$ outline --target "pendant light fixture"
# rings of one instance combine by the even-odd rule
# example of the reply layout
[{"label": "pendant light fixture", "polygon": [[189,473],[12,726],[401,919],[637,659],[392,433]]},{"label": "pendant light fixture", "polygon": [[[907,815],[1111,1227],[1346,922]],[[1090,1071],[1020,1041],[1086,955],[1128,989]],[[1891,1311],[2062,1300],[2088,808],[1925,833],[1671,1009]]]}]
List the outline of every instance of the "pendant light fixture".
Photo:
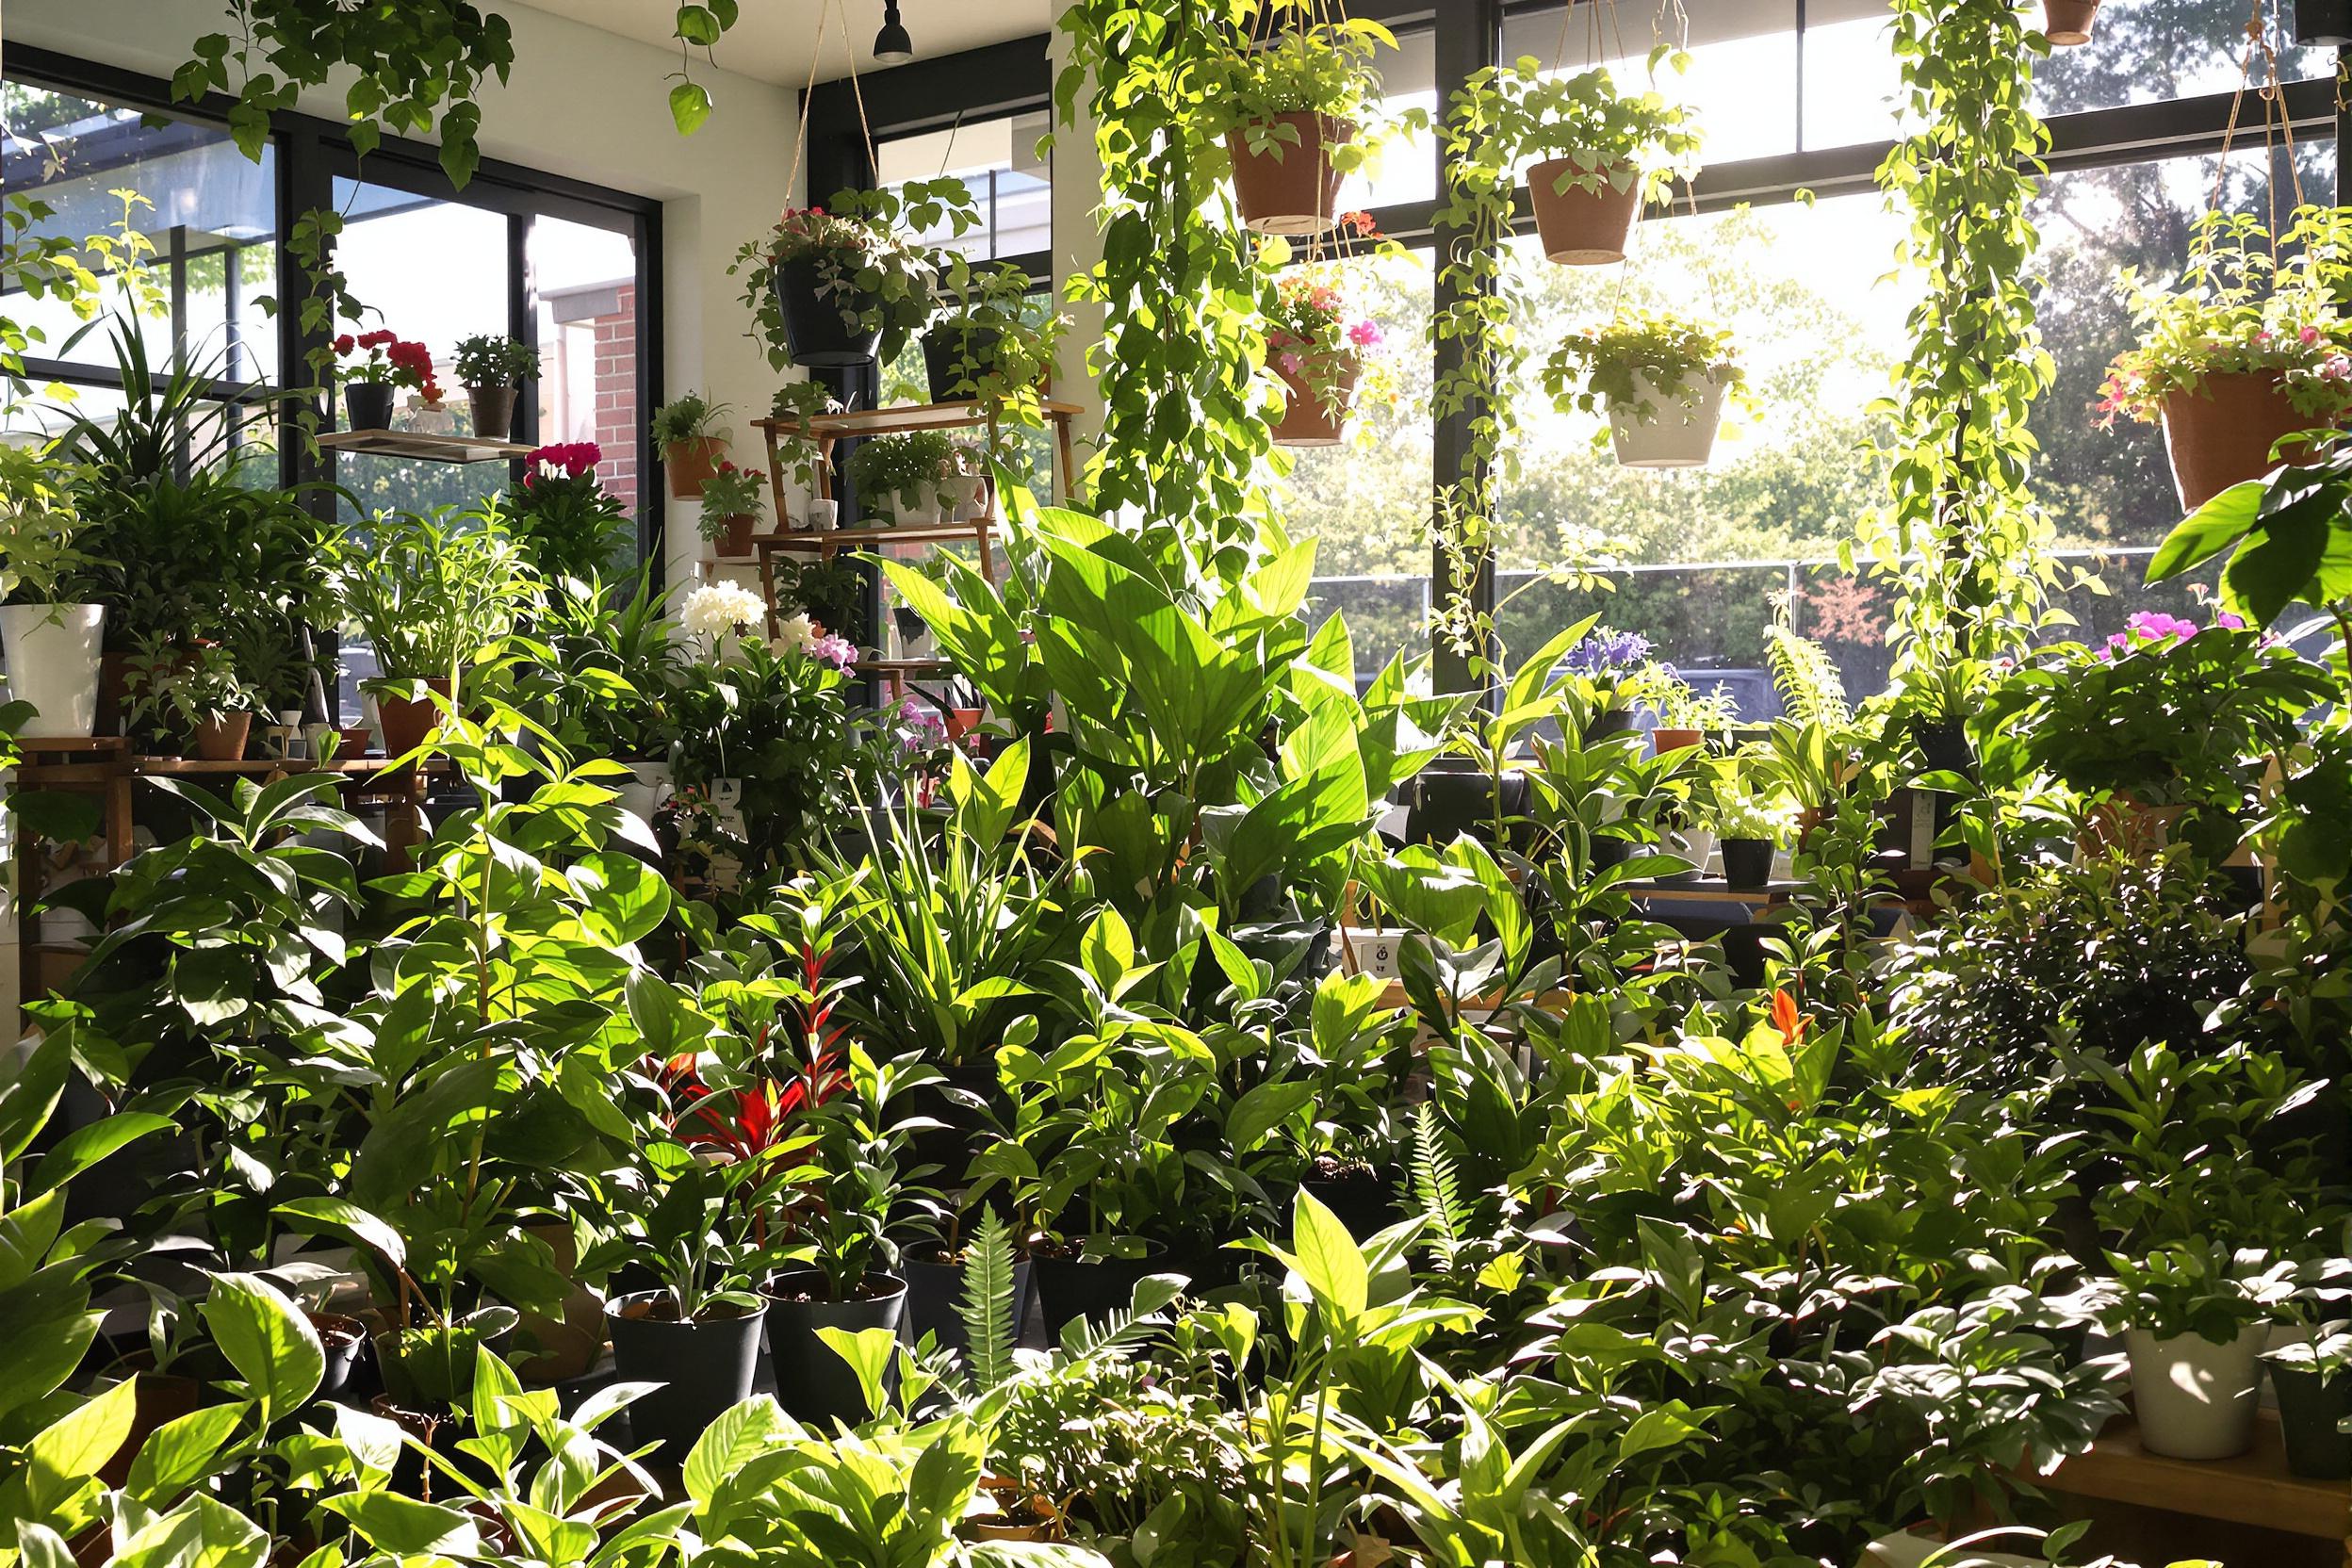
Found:
[{"label": "pendant light fixture", "polygon": [[906,63],[915,58],[911,39],[902,21],[898,0],[885,0],[883,24],[874,40],[874,54],[876,63],[888,65]]}]

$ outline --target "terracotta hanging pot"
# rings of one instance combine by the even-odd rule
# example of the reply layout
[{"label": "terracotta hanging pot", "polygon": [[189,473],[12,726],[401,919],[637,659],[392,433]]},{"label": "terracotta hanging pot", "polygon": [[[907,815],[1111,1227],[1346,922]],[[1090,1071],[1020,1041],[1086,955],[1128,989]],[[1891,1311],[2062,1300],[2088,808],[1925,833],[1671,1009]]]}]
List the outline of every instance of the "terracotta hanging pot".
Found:
[{"label": "terracotta hanging pot", "polygon": [[1529,194],[1543,251],[1548,260],[1566,265],[1603,265],[1623,261],[1642,203],[1642,179],[1637,174],[1623,190],[1613,182],[1614,166],[1604,166],[1590,172],[1600,175],[1603,184],[1597,192],[1575,185],[1563,191],[1557,188],[1562,177],[1584,172],[1571,159],[1541,161],[1528,170]]},{"label": "terracotta hanging pot", "polygon": [[2165,398],[2163,423],[2182,509],[2192,511],[2232,484],[2262,478],[2279,466],[2271,456],[2274,446],[2284,437],[2323,425],[2326,420],[2298,413],[2289,401],[2276,371],[2210,373],[2194,391],[2177,390]]},{"label": "terracotta hanging pot", "polygon": [[2091,41],[2095,20],[2100,0],[2043,0],[2046,22],[2045,35],[2051,45],[2062,47],[2082,45]]},{"label": "terracotta hanging pot", "polygon": [[1278,362],[1274,368],[1283,383],[1287,398],[1286,410],[1272,431],[1274,444],[1290,447],[1330,447],[1342,442],[1362,372],[1361,357],[1349,351],[1301,356],[1297,370],[1285,368]]},{"label": "terracotta hanging pot", "polygon": [[705,483],[715,470],[716,465],[727,449],[727,443],[716,437],[705,436],[671,443],[664,448],[664,463],[674,498],[679,499],[699,499]]},{"label": "terracotta hanging pot", "polygon": [[1333,222],[1340,175],[1331,166],[1328,149],[1352,140],[1356,128],[1353,122],[1304,111],[1275,115],[1269,125],[1291,128],[1297,139],[1282,138],[1268,143],[1263,153],[1252,151],[1247,131],[1235,129],[1226,137],[1237,204],[1246,226],[1260,233],[1293,236],[1317,234]]}]

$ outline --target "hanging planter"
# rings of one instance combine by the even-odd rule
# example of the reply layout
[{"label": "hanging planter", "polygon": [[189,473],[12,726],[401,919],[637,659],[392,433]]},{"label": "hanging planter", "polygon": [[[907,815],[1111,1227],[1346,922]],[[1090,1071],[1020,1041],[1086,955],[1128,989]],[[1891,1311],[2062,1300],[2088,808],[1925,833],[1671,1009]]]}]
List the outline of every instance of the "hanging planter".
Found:
[{"label": "hanging planter", "polygon": [[1000,328],[950,319],[925,332],[921,340],[928,394],[935,404],[976,397],[980,379],[993,371],[1004,335]]},{"label": "hanging planter", "polygon": [[2045,36],[2051,45],[2061,47],[2078,46],[2090,42],[2100,0],[2043,0],[2045,18]]},{"label": "hanging planter", "polygon": [[28,603],[0,607],[0,658],[5,660],[9,698],[30,704],[37,711],[21,733],[29,738],[85,738],[94,734],[98,710],[104,605]]},{"label": "hanging planter", "polygon": [[1236,205],[1247,228],[1278,237],[1320,234],[1334,223],[1341,173],[1331,158],[1333,151],[1353,141],[1357,128],[1352,122],[1309,113],[1289,113],[1228,133],[1227,143],[1232,162]]},{"label": "hanging planter", "polygon": [[1642,182],[1638,170],[1622,173],[1614,165],[1586,172],[1565,158],[1541,161],[1528,171],[1529,194],[1542,249],[1547,260],[1565,265],[1584,266],[1611,264],[1624,261],[1642,203]]},{"label": "hanging planter", "polygon": [[958,235],[977,221],[969,193],[960,181],[912,182],[894,190],[841,191],[827,208],[787,209],[772,231],[742,247],[729,273],[746,278],[743,303],[752,310],[774,367],[848,368],[892,360],[933,318],[938,306],[939,267],[934,252],[899,233],[900,215],[911,206]]},{"label": "hanging planter", "polygon": [[1381,77],[1372,62],[1378,48],[1396,48],[1395,37],[1376,23],[1344,17],[1309,23],[1302,6],[1295,24],[1267,39],[1241,40],[1213,66],[1205,88],[1229,154],[1236,210],[1247,228],[1277,237],[1315,235],[1330,229],[1336,218],[1338,188],[1346,174],[1359,167],[1386,133],[1378,117]]},{"label": "hanging planter", "polygon": [[1363,368],[1360,356],[1342,352],[1310,356],[1293,355],[1295,368],[1277,362],[1277,373],[1283,384],[1286,399],[1285,411],[1271,432],[1275,445],[1292,447],[1331,447],[1344,441]]},{"label": "hanging planter", "polygon": [[[1645,81],[1622,90],[1608,67],[1546,74],[1532,57],[1496,73],[1479,106],[1495,145],[1516,158],[1533,158],[1526,178],[1542,250],[1549,260],[1567,265],[1601,265],[1623,260],[1644,201],[1664,197],[1674,180],[1694,172],[1698,138],[1688,111]],[[1662,61],[1680,71],[1684,58],[1674,52]]]},{"label": "hanging planter", "polygon": [[719,423],[730,410],[727,403],[714,403],[698,392],[690,391],[656,409],[650,422],[650,435],[661,450],[673,498],[700,499],[704,484],[726,452],[728,445]]},{"label": "hanging planter", "polygon": [[[1380,327],[1351,297],[1349,273],[1332,263],[1309,263],[1285,270],[1276,280],[1276,301],[1266,337],[1267,360],[1284,388],[1284,411],[1270,432],[1275,444],[1292,447],[1328,447],[1343,442],[1368,369],[1384,373],[1386,364],[1378,356],[1384,340]],[[1349,212],[1340,220],[1348,234],[1379,239],[1368,215]]]},{"label": "hanging planter", "polygon": [[1727,400],[1744,386],[1744,374],[1733,361],[1729,333],[1661,314],[1641,313],[1618,318],[1605,328],[1568,335],[1553,352],[1543,371],[1544,385],[1561,413],[1607,413],[1610,441],[1620,465],[1640,469],[1703,466],[1710,457]]},{"label": "hanging planter", "polygon": [[2200,226],[2190,264],[2174,287],[2151,286],[2127,275],[2119,292],[2138,326],[2138,342],[2112,363],[2099,406],[2100,426],[2110,428],[2118,417],[2163,425],[2180,504],[2193,511],[2233,484],[2262,478],[2286,462],[2309,462],[2331,443],[2329,433],[2296,442],[2306,433],[2334,433],[2352,416],[2352,328],[2338,306],[2352,280],[2344,260],[2345,223],[2334,209],[2305,206],[2277,241],[2257,222],[2209,216]]}]

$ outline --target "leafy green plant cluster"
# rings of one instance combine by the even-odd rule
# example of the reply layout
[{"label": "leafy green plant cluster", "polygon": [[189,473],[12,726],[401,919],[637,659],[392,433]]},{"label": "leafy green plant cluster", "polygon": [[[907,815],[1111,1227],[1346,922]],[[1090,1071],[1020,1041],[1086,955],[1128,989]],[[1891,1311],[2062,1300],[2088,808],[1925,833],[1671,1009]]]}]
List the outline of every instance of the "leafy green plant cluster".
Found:
[{"label": "leafy green plant cluster", "polygon": [[460,386],[492,388],[519,385],[539,376],[541,365],[539,351],[505,335],[478,335],[461,338],[455,348],[454,371]]},{"label": "leafy green plant cluster", "polygon": [[874,437],[859,444],[847,464],[847,475],[861,495],[877,498],[897,494],[919,495],[932,492],[950,470],[953,444],[943,432],[919,431]]},{"label": "leafy green plant cluster", "polygon": [[[1641,190],[1644,202],[1663,199],[1675,180],[1692,174],[1702,139],[1690,112],[1652,86],[1624,90],[1605,66],[1574,73],[1548,73],[1534,57],[1524,57],[1472,82],[1470,90],[1485,99],[1484,128],[1512,158],[1562,162],[1564,167],[1548,174],[1555,193]],[[1661,65],[1678,73],[1687,68],[1688,56],[1673,45],[1659,44],[1648,56],[1647,74],[1654,84]]]},{"label": "leafy green plant cluster", "polygon": [[690,389],[655,409],[650,423],[651,437],[658,446],[667,448],[686,441],[714,436],[720,433],[723,420],[731,410],[726,403],[713,403],[706,395]]},{"label": "leafy green plant cluster", "polygon": [[1380,145],[1380,74],[1374,61],[1380,49],[1396,49],[1395,36],[1376,21],[1343,16],[1318,20],[1284,0],[1251,0],[1230,24],[1237,36],[1237,45],[1212,58],[1200,83],[1208,112],[1205,127],[1212,135],[1237,134],[1251,155],[1282,157],[1298,148],[1302,139],[1295,127],[1277,123],[1277,116],[1298,114],[1317,115],[1346,129],[1344,139],[1326,134],[1325,152],[1334,169],[1344,173],[1362,167]]},{"label": "leafy green plant cluster", "polygon": [[743,279],[743,304],[753,319],[750,336],[763,344],[771,365],[779,371],[792,365],[780,291],[788,286],[780,270],[807,265],[817,308],[834,312],[848,332],[880,334],[878,359],[887,364],[930,324],[940,305],[940,263],[939,253],[910,237],[945,230],[951,237],[963,235],[979,221],[971,193],[960,178],[908,182],[890,189],[839,191],[826,206],[787,210],[768,235],[744,241],[728,271]]},{"label": "leafy green plant cluster", "polygon": [[1671,400],[1687,411],[1695,407],[1710,386],[1742,389],[1746,378],[1736,358],[1728,330],[1710,327],[1661,313],[1642,312],[1618,318],[1607,326],[1567,335],[1556,348],[1542,371],[1544,389],[1562,412],[1600,413],[1623,409],[1645,422],[1657,421],[1659,401]]}]

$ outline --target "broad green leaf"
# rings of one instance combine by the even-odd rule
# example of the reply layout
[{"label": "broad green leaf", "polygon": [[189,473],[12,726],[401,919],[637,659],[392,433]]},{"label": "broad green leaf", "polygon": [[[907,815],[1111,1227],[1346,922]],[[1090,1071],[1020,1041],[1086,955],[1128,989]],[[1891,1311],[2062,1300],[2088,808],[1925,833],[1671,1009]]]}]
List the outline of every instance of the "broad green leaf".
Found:
[{"label": "broad green leaf", "polygon": [[365,1540],[381,1551],[402,1557],[433,1555],[470,1559],[481,1552],[480,1528],[472,1517],[456,1510],[380,1491],[343,1494],[328,1498],[320,1506],[346,1518]]},{"label": "broad green leaf", "polygon": [[176,1124],[169,1118],[141,1112],[122,1112],[70,1133],[46,1153],[35,1167],[27,1184],[28,1193],[42,1193],[62,1184],[133,1142],[155,1133],[173,1130]]},{"label": "broad green leaf", "polygon": [[129,1435],[136,1412],[136,1386],[127,1379],[80,1405],[36,1434],[25,1446],[27,1494],[38,1514],[48,1515],[57,1509],[120,1450]]},{"label": "broad green leaf", "polygon": [[1298,1272],[1334,1320],[1330,1331],[1344,1337],[1364,1312],[1367,1299],[1367,1271],[1362,1251],[1352,1235],[1329,1207],[1302,1186],[1295,1196],[1292,1247]]},{"label": "broad green leaf", "polygon": [[324,1373],[324,1352],[316,1330],[288,1298],[268,1281],[249,1273],[216,1274],[200,1310],[218,1347],[242,1378],[253,1396],[261,1403],[263,1425],[300,1407],[317,1391]]}]

